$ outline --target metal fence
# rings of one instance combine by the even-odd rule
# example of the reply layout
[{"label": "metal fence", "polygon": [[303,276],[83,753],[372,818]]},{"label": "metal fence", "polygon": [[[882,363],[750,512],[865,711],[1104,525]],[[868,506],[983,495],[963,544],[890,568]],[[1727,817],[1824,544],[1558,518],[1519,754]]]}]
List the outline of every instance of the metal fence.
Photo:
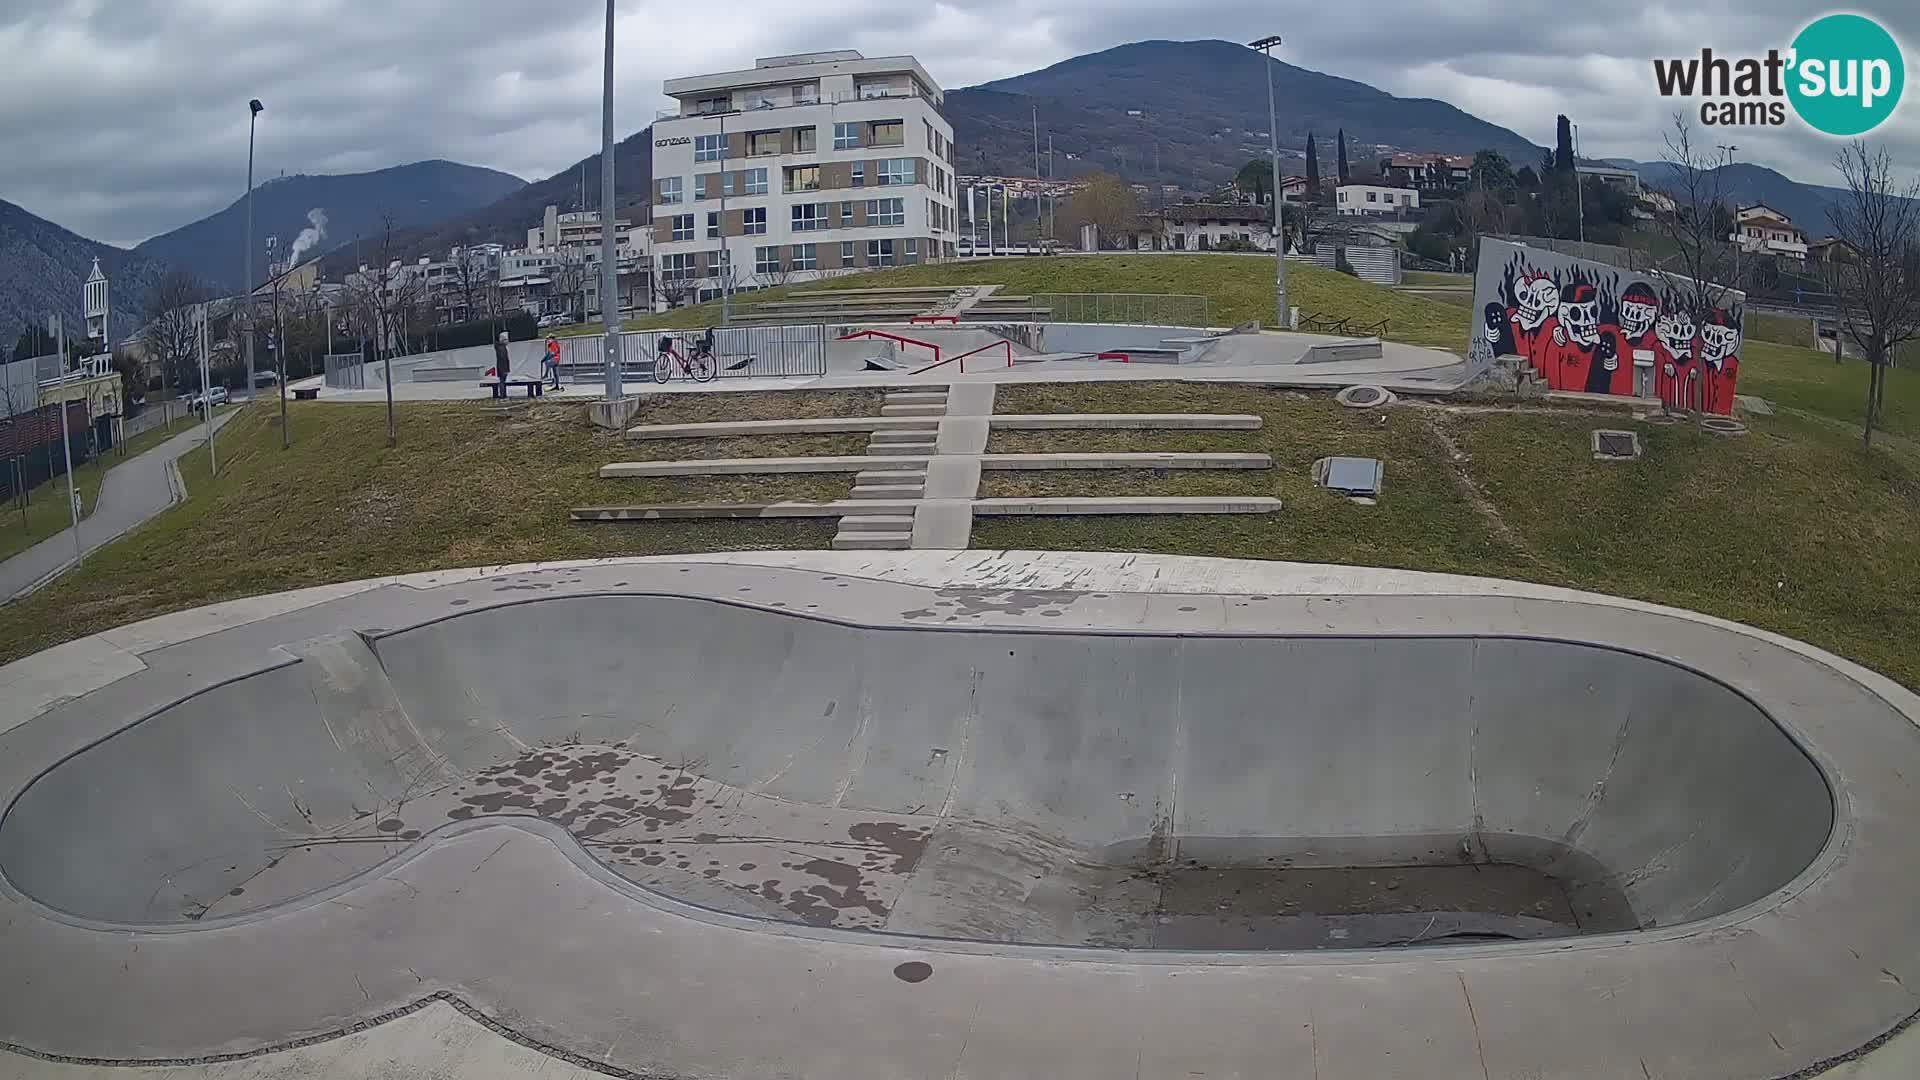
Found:
[{"label": "metal fence", "polygon": [[[820,324],[796,324],[715,328],[715,351],[719,378],[818,376],[826,373],[827,328]],[[661,340],[671,337],[684,356],[690,341],[698,340],[705,329],[680,328],[627,331],[619,336],[623,377],[651,378]],[[603,335],[578,335],[560,339],[562,347],[560,362],[562,373],[576,382],[594,382],[604,378]]]},{"label": "metal fence", "polygon": [[337,389],[364,389],[364,372],[363,355],[357,352],[349,354],[326,354],[324,358],[324,383],[327,387]]},{"label": "metal fence", "polygon": [[1121,293],[1080,293],[1076,294],[1036,294],[1030,298],[1033,308],[1047,309],[1047,314],[1036,321],[1204,327],[1212,325],[1209,298],[1201,295]]},{"label": "metal fence", "polygon": [[1357,277],[1369,283],[1392,286],[1401,282],[1401,268],[1397,249],[1383,246],[1341,245],[1323,242],[1315,244],[1313,262],[1324,269],[1337,269],[1342,256],[1354,270]]}]

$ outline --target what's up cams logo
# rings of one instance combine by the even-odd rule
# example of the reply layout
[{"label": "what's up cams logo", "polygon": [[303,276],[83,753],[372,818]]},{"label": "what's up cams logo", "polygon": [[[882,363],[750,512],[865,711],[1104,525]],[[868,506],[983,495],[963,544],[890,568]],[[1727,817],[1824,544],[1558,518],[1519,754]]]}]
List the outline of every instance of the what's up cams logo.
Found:
[{"label": "what's up cams logo", "polygon": [[1787,123],[1788,107],[1809,127],[1831,136],[1850,137],[1867,133],[1886,121],[1899,105],[1904,87],[1904,61],[1900,44],[1879,23],[1862,15],[1845,13],[1822,16],[1801,29],[1787,50],[1769,49],[1764,57],[1724,57],[1704,47],[1698,56],[1653,60],[1657,88],[1662,97],[1703,99],[1697,110],[1701,124],[1715,126],[1781,126]]}]

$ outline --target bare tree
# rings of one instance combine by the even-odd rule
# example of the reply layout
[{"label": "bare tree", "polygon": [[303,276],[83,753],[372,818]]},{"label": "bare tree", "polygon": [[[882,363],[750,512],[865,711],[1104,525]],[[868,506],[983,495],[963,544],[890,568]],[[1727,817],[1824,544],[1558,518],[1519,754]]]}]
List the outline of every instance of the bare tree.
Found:
[{"label": "bare tree", "polygon": [[207,290],[189,270],[175,269],[165,275],[148,296],[143,314],[146,324],[141,334],[143,346],[161,365],[163,379],[168,386],[177,390],[183,373],[195,365],[198,351],[198,306],[207,299]]},{"label": "bare tree", "polygon": [[551,283],[550,295],[564,298],[567,314],[579,320],[585,319],[585,287],[587,279],[587,264],[585,259],[572,250],[563,249],[557,252],[550,274]]},{"label": "bare tree", "polygon": [[1725,186],[1723,163],[1715,148],[1694,145],[1692,127],[1684,114],[1676,113],[1665,141],[1664,161],[1671,174],[1657,188],[1672,201],[1673,209],[1656,215],[1659,228],[1676,250],[1652,269],[1696,325],[1703,325],[1715,309],[1724,307],[1728,293],[1740,287],[1738,249],[1730,239],[1734,222],[1726,202],[1731,193]]},{"label": "bare tree", "polygon": [[1824,268],[1847,334],[1869,360],[1870,372],[1862,444],[1870,449],[1873,432],[1882,415],[1887,368],[1893,361],[1896,347],[1920,335],[1920,200],[1920,179],[1897,186],[1889,153],[1859,140],[1840,150],[1835,163],[1847,189],[1828,210],[1833,233],[1845,244],[1848,257],[1834,259]]},{"label": "bare tree", "polygon": [[392,212],[383,213],[374,264],[347,276],[346,283],[349,303],[372,337],[376,356],[384,362],[389,447],[396,445],[397,437],[392,395],[391,355],[404,346],[409,313],[419,303],[421,279],[412,267],[402,266],[399,260],[400,241]]},{"label": "bare tree", "polygon": [[485,256],[468,248],[460,248],[454,255],[456,278],[455,282],[469,320],[490,316],[493,312],[490,300],[496,294],[491,285],[497,278]]}]

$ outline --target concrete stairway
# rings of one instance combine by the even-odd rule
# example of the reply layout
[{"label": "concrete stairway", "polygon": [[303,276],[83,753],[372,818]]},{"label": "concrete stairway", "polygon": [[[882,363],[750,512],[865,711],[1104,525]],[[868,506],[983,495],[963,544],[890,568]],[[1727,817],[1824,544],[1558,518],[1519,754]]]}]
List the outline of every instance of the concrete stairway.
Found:
[{"label": "concrete stairway", "polygon": [[[870,437],[868,455],[890,459],[884,467],[857,472],[849,498],[853,500],[918,500],[923,497],[926,483],[926,463],[901,465],[900,457],[926,458],[935,452],[940,418],[946,414],[946,388],[940,387],[888,391],[880,415],[891,418],[911,418],[911,426],[875,430]],[[843,516],[831,547],[837,550],[905,550],[912,545],[913,515],[873,514]]]}]

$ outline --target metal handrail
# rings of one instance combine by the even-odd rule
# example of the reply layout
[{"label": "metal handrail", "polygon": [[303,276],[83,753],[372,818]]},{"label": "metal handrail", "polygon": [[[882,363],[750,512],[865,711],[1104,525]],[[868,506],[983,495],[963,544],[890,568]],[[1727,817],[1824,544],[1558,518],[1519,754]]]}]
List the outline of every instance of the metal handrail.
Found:
[{"label": "metal handrail", "polygon": [[890,340],[904,344],[915,345],[933,350],[936,365],[941,362],[942,348],[935,344],[905,337],[887,332],[873,329],[868,329],[841,336],[836,340],[845,341],[865,338],[869,339],[876,337]]},{"label": "metal handrail", "polygon": [[[1010,368],[1013,363],[1010,340],[1003,339],[999,341],[992,342],[951,359],[960,361],[959,371],[965,372],[964,360],[968,357],[976,355],[998,346],[1006,346],[1006,366]],[[929,365],[928,368],[919,369],[911,374],[918,374],[936,365]]]}]

